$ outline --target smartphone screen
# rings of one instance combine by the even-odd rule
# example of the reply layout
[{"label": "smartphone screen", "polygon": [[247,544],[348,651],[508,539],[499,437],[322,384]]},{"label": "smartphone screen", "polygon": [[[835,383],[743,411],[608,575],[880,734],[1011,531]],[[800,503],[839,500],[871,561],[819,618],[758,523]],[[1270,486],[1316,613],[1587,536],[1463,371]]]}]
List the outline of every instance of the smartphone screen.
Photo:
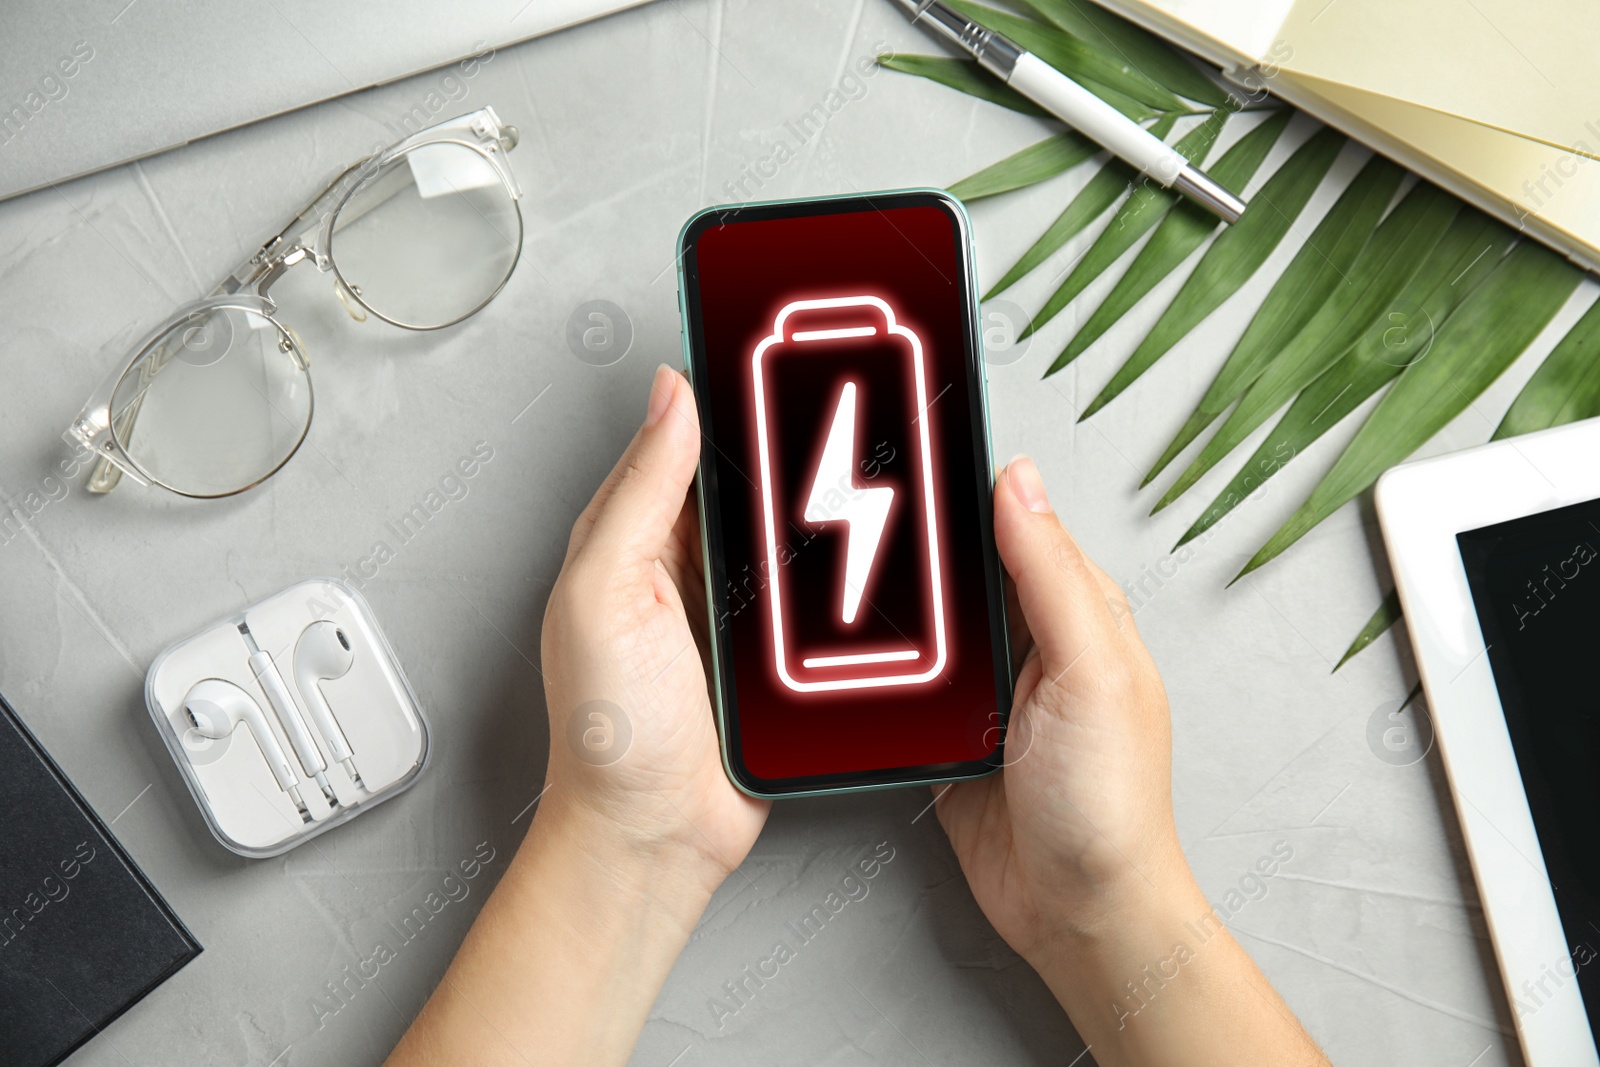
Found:
[{"label": "smartphone screen", "polygon": [[770,795],[972,777],[998,767],[1011,690],[1000,567],[991,535],[992,482],[967,222],[958,204],[940,192],[911,192],[712,210],[693,218],[684,229],[681,268],[688,355],[703,431],[700,493],[717,670],[718,707],[728,771],[748,791]]}]

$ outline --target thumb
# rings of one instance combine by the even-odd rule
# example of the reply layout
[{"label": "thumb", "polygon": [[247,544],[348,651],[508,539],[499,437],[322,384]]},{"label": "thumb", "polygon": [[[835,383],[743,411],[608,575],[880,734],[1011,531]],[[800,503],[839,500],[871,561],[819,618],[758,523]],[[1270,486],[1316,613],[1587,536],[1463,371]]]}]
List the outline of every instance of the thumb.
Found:
[{"label": "thumb", "polygon": [[616,564],[657,560],[683,508],[699,456],[699,421],[691,389],[683,376],[662,363],[652,382],[645,420],[628,447],[575,524],[568,552],[569,561],[579,554],[592,555]]},{"label": "thumb", "polygon": [[1086,556],[1051,508],[1040,473],[1031,459],[1021,455],[1010,462],[995,483],[994,518],[996,545],[1016,587],[1018,601],[1039,653],[1045,678],[1056,680],[1071,667],[1113,652],[1117,631],[1098,568]]}]

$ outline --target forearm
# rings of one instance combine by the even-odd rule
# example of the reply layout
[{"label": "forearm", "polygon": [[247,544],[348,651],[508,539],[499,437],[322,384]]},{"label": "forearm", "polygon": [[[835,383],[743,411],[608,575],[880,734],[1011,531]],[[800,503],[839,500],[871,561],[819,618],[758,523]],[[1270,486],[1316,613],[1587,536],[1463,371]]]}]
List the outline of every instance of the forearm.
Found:
[{"label": "forearm", "polygon": [[596,818],[547,802],[425,1008],[387,1061],[389,1067],[471,1063],[475,1065],[624,1065],[663,982],[708,901],[715,882],[692,863],[675,856],[647,856],[610,843]]},{"label": "forearm", "polygon": [[1286,1067],[1327,1067],[1328,1062],[1246,952],[1225,929],[1184,866],[1154,885],[1140,877],[1115,915],[1086,928],[1061,924],[1061,933],[1040,950],[1033,961],[1102,1067],[1230,1067],[1242,1063],[1269,1063]]}]

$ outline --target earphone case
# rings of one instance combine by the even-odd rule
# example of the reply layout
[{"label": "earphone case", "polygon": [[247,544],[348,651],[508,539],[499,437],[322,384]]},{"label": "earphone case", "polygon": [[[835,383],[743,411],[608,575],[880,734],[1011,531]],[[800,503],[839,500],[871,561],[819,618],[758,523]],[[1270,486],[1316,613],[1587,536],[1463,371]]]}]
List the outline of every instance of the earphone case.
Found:
[{"label": "earphone case", "polygon": [[[429,757],[429,731],[418,700],[365,599],[352,586],[336,578],[314,578],[297,583],[170,646],[157,656],[146,675],[145,697],[150,714],[212,834],[228,850],[252,858],[275,856],[342,824],[413,785]],[[201,736],[187,716],[182,703],[192,686],[209,677],[231,682],[256,701],[300,781],[297,786],[311,820],[307,821],[273,774],[250,729],[242,724],[221,740]],[[334,757],[316,728],[294,670],[296,645],[308,626],[322,619],[334,621],[351,643],[351,665],[343,676],[320,681],[319,688],[349,746],[360,783]],[[306,769],[249,658],[256,648],[268,655],[316,745],[333,801]]]}]

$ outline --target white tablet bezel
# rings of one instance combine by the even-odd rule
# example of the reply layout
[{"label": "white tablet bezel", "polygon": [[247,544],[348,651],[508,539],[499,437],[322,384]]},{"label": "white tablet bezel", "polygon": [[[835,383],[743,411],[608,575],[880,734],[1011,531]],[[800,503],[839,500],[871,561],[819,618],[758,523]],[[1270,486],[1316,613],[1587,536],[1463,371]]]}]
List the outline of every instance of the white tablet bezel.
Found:
[{"label": "white tablet bezel", "polygon": [[1600,497],[1600,418],[1395,467],[1378,480],[1377,509],[1441,754],[1526,1061],[1532,1067],[1600,1064],[1530,813],[1457,542],[1456,534]]}]

